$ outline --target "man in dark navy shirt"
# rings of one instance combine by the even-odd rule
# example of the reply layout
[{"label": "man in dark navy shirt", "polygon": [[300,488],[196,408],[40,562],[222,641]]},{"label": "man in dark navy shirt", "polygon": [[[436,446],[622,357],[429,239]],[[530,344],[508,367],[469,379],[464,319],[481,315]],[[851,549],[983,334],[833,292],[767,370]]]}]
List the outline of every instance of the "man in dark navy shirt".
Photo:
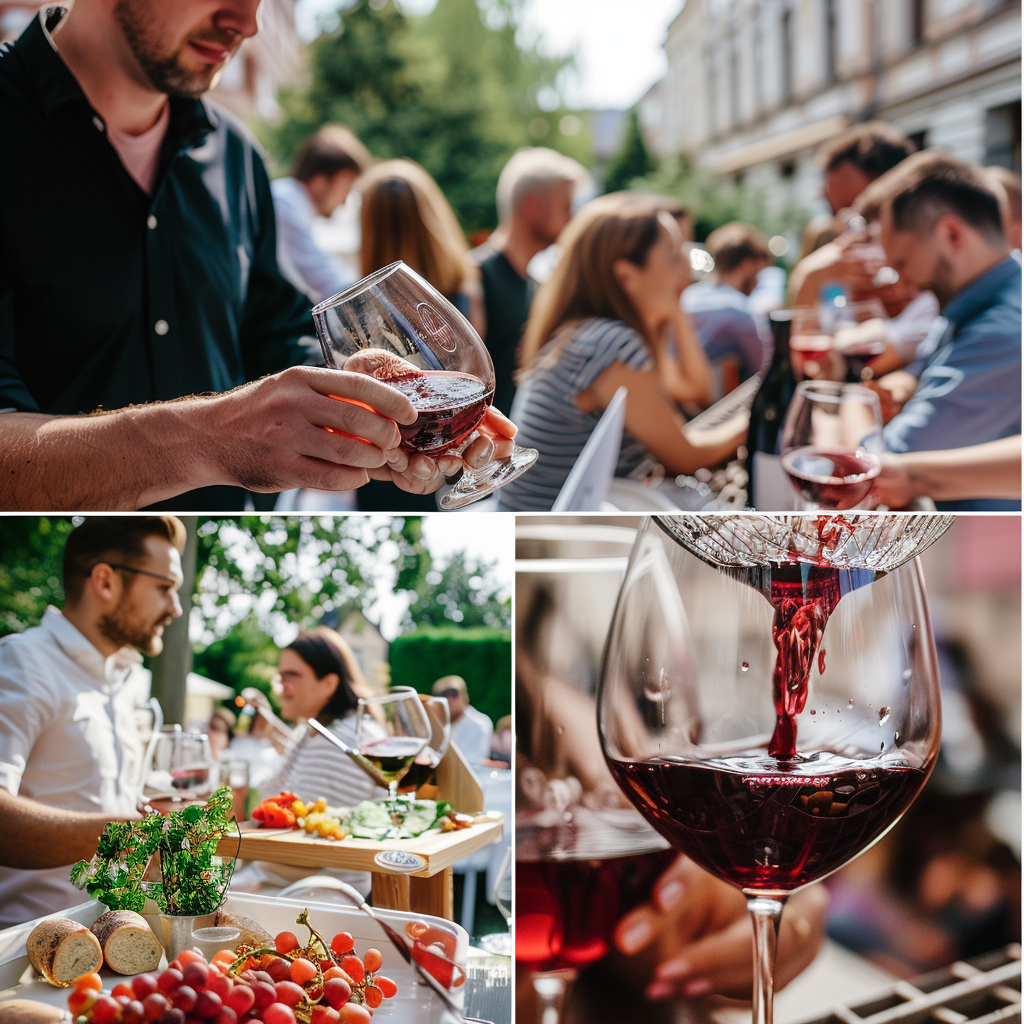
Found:
[{"label": "man in dark navy shirt", "polygon": [[[412,423],[416,414],[406,397],[364,375],[298,365],[318,358],[307,301],[281,275],[276,264],[274,216],[267,175],[244,130],[201,98],[245,38],[255,34],[258,0],[76,0],[73,10],[45,9],[15,43],[0,50],[0,411],[0,509],[131,509],[155,503],[175,508],[242,510],[245,488],[265,493],[297,486],[340,490],[359,486],[371,475],[420,494],[434,490],[463,463],[453,456],[436,463],[401,451],[396,423]],[[514,428],[492,415],[465,461],[473,463],[504,452]]]}]

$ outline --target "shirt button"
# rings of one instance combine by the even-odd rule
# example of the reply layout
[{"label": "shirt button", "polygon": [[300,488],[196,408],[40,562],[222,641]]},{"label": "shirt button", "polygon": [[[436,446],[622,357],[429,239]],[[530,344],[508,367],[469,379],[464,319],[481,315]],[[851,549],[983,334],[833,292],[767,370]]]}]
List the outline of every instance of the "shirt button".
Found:
[{"label": "shirt button", "polygon": [[93,123],[97,130],[103,132],[105,129],[105,125],[102,119],[98,115],[93,117]]},{"label": "shirt button", "polygon": [[166,335],[169,330],[169,326],[167,322],[161,319],[156,322],[154,326],[155,333],[161,336]]},{"label": "shirt button", "polygon": [[157,226],[157,219],[154,215],[150,215],[147,220],[147,225],[149,229],[155,229]]}]

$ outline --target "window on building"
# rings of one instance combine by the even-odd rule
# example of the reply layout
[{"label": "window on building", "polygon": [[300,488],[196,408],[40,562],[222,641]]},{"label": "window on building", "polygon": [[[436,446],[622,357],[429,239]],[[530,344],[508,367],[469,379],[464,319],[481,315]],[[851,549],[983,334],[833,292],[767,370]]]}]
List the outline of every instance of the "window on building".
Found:
[{"label": "window on building", "polygon": [[827,82],[834,82],[838,75],[838,29],[836,4],[835,0],[823,0],[825,67],[825,77]]},{"label": "window on building", "polygon": [[794,74],[793,63],[795,51],[793,29],[793,11],[788,8],[782,12],[780,23],[781,45],[780,49],[781,71],[782,78],[781,85],[782,99],[784,104],[790,103],[793,98],[793,92]]},{"label": "window on building", "polygon": [[917,46],[922,44],[925,40],[925,30],[926,0],[911,0],[910,9],[911,24],[910,29],[910,37],[912,45]]},{"label": "window on building", "polygon": [[985,149],[984,164],[1003,166],[1021,175],[1021,121],[1022,109],[1020,100],[985,111]]}]

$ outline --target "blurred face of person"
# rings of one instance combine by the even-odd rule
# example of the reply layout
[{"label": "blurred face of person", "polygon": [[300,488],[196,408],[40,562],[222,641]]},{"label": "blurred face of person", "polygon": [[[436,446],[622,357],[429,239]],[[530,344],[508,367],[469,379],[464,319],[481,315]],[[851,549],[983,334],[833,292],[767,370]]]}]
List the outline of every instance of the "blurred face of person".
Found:
[{"label": "blurred face of person", "polygon": [[448,701],[451,722],[454,723],[461,717],[468,703],[467,699],[463,697],[461,693],[458,689],[451,687],[439,692],[436,696],[444,697]]},{"label": "blurred face of person", "polygon": [[221,717],[213,717],[207,725],[207,732],[211,750],[214,757],[218,759],[227,748],[230,741],[229,731],[227,723]]},{"label": "blurred face of person", "polygon": [[690,270],[688,261],[682,251],[682,239],[674,219],[667,214],[659,215],[660,229],[643,265],[639,267],[625,259],[616,260],[612,270],[634,308],[643,320],[650,323],[663,321],[676,314],[682,292],[689,282]]},{"label": "blurred face of person", "polygon": [[537,240],[545,248],[554,243],[571,219],[574,193],[574,186],[572,182],[556,182],[547,187],[524,196],[521,205],[521,214],[525,218]]},{"label": "blurred face of person", "polygon": [[128,49],[145,82],[156,91],[175,97],[197,98],[210,89],[231,57],[236,53],[243,40],[257,33],[256,15],[260,0],[116,0],[114,15]]},{"label": "blurred face of person", "polygon": [[135,568],[146,571],[133,573],[122,570],[114,570],[123,581],[122,589],[114,607],[100,617],[97,624],[100,633],[108,640],[119,647],[131,647],[149,656],[159,655],[163,648],[162,636],[167,625],[182,614],[177,592],[183,580],[179,552],[168,540],[158,537],[148,537],[145,541],[146,557]]},{"label": "blurred face of person", "polygon": [[850,161],[843,161],[831,170],[825,172],[823,187],[823,195],[830,205],[833,214],[851,206],[872,180],[863,171]]},{"label": "blurred face of person", "polygon": [[955,268],[958,256],[963,250],[964,237],[963,224],[957,217],[950,215],[941,216],[929,231],[920,234],[910,231],[898,231],[893,227],[890,214],[886,212],[882,219],[881,241],[890,266],[897,271],[902,282],[915,290],[932,290],[943,307],[959,290]]},{"label": "blurred face of person", "polygon": [[320,216],[330,217],[339,206],[345,203],[353,185],[358,176],[357,172],[350,170],[342,170],[330,176],[323,174],[315,176],[306,183],[306,187],[315,208]]},{"label": "blurred face of person", "polygon": [[736,279],[734,287],[743,294],[749,296],[756,286],[759,273],[768,264],[763,259],[747,258],[736,269]]},{"label": "blurred face of person", "polygon": [[283,717],[293,722],[300,722],[317,716],[322,711],[339,684],[339,676],[332,672],[318,680],[313,670],[296,652],[290,649],[283,649],[280,655],[278,670],[279,682],[278,698]]}]

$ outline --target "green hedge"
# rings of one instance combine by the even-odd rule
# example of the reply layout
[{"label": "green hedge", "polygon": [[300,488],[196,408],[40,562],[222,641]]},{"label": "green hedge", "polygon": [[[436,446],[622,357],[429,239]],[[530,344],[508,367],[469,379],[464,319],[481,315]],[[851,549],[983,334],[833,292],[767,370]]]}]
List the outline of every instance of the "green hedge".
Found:
[{"label": "green hedge", "polygon": [[444,675],[459,675],[465,679],[472,705],[495,721],[511,713],[512,693],[511,632],[485,628],[427,627],[397,638],[390,644],[389,657],[392,685],[412,686],[421,692],[429,693],[434,682]]}]

